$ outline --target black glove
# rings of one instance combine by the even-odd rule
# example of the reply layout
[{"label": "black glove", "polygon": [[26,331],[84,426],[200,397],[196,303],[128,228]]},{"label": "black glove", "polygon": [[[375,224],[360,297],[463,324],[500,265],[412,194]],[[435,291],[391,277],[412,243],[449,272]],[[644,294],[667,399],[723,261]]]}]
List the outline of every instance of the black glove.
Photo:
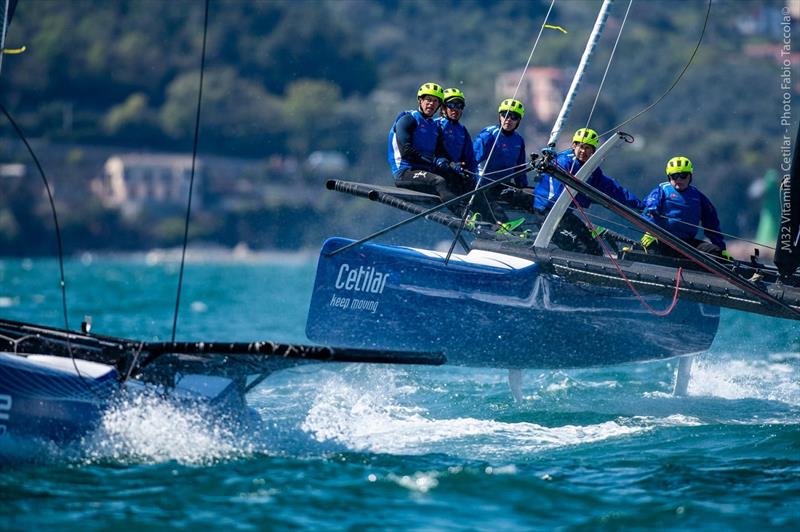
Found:
[{"label": "black glove", "polygon": [[449,163],[449,166],[450,170],[462,176],[464,175],[464,169],[462,163],[453,161]]},{"label": "black glove", "polygon": [[436,169],[440,169],[444,170],[449,168],[450,161],[447,159],[443,157],[439,157],[434,160],[434,166]]}]

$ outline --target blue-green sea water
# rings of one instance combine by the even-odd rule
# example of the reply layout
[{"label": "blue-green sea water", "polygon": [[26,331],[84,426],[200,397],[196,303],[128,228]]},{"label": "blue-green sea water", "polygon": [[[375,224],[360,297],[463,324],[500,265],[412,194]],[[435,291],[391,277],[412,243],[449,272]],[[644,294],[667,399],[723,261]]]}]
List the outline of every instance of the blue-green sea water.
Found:
[{"label": "blue-green sea water", "polygon": [[[191,409],[149,398],[108,412],[101,428],[74,448],[50,447],[37,462],[3,467],[0,477],[0,530],[104,530],[181,528],[205,530],[333,529],[500,530],[551,528],[670,529],[798,529],[800,525],[800,365],[797,323],[724,311],[720,331],[710,352],[696,360],[688,397],[671,397],[674,361],[570,371],[525,371],[522,402],[514,402],[508,390],[506,371],[462,368],[382,367],[339,364],[305,366],[273,374],[248,396],[262,419],[262,429],[248,437]],[[273,256],[251,261],[192,262],[187,265],[177,338],[200,339],[306,341],[303,331],[315,267],[313,256]],[[66,266],[70,326],[76,329],[85,315],[91,315],[95,332],[145,339],[169,339],[177,282],[177,264],[144,257],[71,259]],[[0,316],[63,326],[56,261],[6,259],[0,261]]]}]

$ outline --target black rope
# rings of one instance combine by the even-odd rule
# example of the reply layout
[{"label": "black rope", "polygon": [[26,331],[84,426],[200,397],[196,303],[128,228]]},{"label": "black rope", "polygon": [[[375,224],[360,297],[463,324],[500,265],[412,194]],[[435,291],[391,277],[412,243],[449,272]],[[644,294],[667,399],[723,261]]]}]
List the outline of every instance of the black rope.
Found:
[{"label": "black rope", "polygon": [[[61,293],[62,309],[64,320],[64,328],[69,331],[69,325],[64,268],[62,238],[58,221],[57,212],[49,182],[39,160],[22,131],[7,109],[0,103],[0,109],[9,121],[17,134],[26,147],[38,170],[44,184],[45,189],[47,193],[54,223],[57,245],[60,277],[59,281]],[[66,343],[67,348],[73,367],[81,382],[89,393],[95,397],[99,397],[97,393],[78,368],[71,342],[68,336]]]},{"label": "black rope", "polygon": [[200,76],[196,115],[194,134],[189,194],[188,199],[185,220],[184,234],[181,259],[177,292],[172,329],[171,340],[175,342],[177,324],[181,295],[186,252],[188,241],[188,235],[192,201],[192,196],[199,139],[199,133],[203,85],[205,64],[209,6],[209,0],[205,0],[205,5],[203,35],[200,70]]},{"label": "black rope", "polygon": [[700,47],[706,31],[710,15],[712,0],[708,0],[708,5],[702,30],[696,46],[687,63],[668,89],[654,102],[623,122],[600,134],[601,137],[613,132],[617,131],[622,127],[644,114],[653,108],[665,98],[678,83],[690,66]]},{"label": "black rope", "polygon": [[65,329],[69,329],[64,268],[62,241],[56,210],[49,182],[41,165],[37,157],[25,136],[6,108],[0,103],[0,109],[9,121],[19,137],[25,145],[37,168],[44,184],[48,196],[55,228],[60,274],[60,284],[62,299],[62,305]]}]

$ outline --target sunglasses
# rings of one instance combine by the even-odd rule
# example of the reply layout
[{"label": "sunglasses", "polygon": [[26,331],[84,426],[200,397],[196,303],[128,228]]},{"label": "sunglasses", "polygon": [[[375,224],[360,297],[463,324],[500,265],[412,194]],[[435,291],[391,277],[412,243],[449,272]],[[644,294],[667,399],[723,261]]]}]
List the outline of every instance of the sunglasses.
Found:
[{"label": "sunglasses", "polygon": [[501,120],[504,120],[506,117],[513,121],[517,121],[521,120],[521,115],[515,112],[510,112],[506,113],[501,111],[500,116]]},{"label": "sunglasses", "polygon": [[463,110],[465,106],[466,105],[462,102],[449,102],[445,104],[446,108],[450,109]]},{"label": "sunglasses", "polygon": [[670,179],[679,180],[685,179],[689,179],[690,178],[692,174],[689,172],[682,172],[678,173],[675,173],[670,176]]}]

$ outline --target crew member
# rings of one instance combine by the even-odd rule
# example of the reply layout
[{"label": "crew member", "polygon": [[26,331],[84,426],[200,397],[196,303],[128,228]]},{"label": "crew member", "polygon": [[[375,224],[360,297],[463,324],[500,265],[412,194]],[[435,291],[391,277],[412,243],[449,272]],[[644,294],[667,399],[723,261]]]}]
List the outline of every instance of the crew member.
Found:
[{"label": "crew member", "polygon": [[460,122],[465,106],[465,95],[459,88],[448,88],[443,91],[443,105],[441,109],[441,116],[436,119],[441,131],[441,137],[443,152],[448,160],[458,163],[461,170],[466,170],[466,174],[462,171],[450,171],[452,188],[459,188],[462,194],[475,186],[472,178],[477,172],[477,164],[473,148],[472,139],[466,127]]},{"label": "crew member", "polygon": [[[701,251],[717,255],[732,260],[720,231],[720,224],[716,210],[710,200],[692,184],[693,174],[693,166],[690,160],[683,156],[676,156],[669,160],[666,167],[668,181],[661,183],[651,191],[645,199],[643,214],[662,228]],[[641,238],[641,244],[646,250],[658,243],[657,249],[662,255],[677,255],[672,249],[660,243],[648,232]],[[700,228],[710,242],[696,238]]]},{"label": "crew member", "polygon": [[[479,133],[474,142],[474,148],[475,158],[480,168],[482,184],[508,177],[514,174],[513,182],[520,188],[529,186],[525,170],[526,161],[525,143],[523,138],[517,131],[525,112],[525,108],[520,101],[513,99],[504,99],[500,104],[498,110],[498,124],[487,126]],[[486,201],[490,204],[494,217],[501,222],[506,222],[508,218],[496,202],[504,187],[498,185],[484,192]]]},{"label": "crew member", "polygon": [[[560,223],[558,231],[554,236],[554,243],[564,249],[589,253],[595,255],[602,255],[602,249],[595,238],[606,229],[598,227],[590,231],[586,224],[570,209],[565,214]],[[555,161],[557,165],[574,175],[595,152],[599,143],[598,133],[590,128],[581,128],[576,131],[573,137],[571,148],[558,153]],[[641,211],[644,205],[635,195],[620,185],[612,178],[604,174],[599,165],[588,178],[588,183],[612,198],[637,211]],[[562,182],[548,174],[543,174],[534,191],[534,211],[545,217],[565,188]],[[574,199],[583,208],[590,207],[591,200],[580,192]]]},{"label": "crew member", "polygon": [[[594,130],[587,128],[582,128],[577,130],[573,137],[572,147],[559,153],[555,162],[562,168],[574,175],[595,152],[599,143],[598,134]],[[590,185],[623,204],[640,212],[644,205],[637,197],[618,183],[612,178],[604,174],[599,165],[592,173],[587,181]],[[534,189],[534,207],[538,212],[545,213],[550,209],[565,188],[559,180],[548,174],[543,174],[542,179]],[[581,207],[586,208],[591,204],[591,199],[581,194],[576,194],[576,200]]]},{"label": "crew member", "polygon": [[402,111],[395,120],[389,133],[388,152],[388,161],[394,177],[396,186],[437,195],[444,202],[454,198],[457,194],[448,184],[447,179],[440,174],[453,168],[460,171],[460,164],[452,162],[443,156],[440,135],[440,129],[434,118],[435,113],[441,106],[444,96],[442,88],[438,83],[428,82],[421,85],[417,93],[418,103],[418,110]]}]

